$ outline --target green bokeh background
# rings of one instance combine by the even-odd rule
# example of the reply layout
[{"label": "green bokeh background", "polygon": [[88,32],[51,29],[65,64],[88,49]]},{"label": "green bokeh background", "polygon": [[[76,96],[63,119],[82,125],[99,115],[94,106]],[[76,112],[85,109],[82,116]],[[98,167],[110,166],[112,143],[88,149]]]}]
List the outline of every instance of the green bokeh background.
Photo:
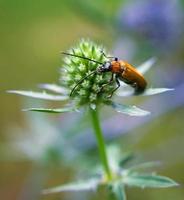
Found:
[{"label": "green bokeh background", "polygon": [[[25,115],[20,109],[25,106],[25,98],[4,93],[9,89],[30,89],[35,90],[37,84],[46,82],[55,83],[59,78],[59,69],[61,65],[61,58],[60,51],[66,50],[74,44],[81,38],[90,38],[106,46],[111,50],[118,34],[116,27],[115,17],[120,6],[122,6],[123,1],[119,0],[110,1],[86,0],[56,0],[52,1],[46,0],[33,1],[25,0],[0,0],[0,115],[0,148],[3,156],[3,149],[7,142],[7,135],[12,135],[16,136],[16,132],[9,130],[15,125],[26,129],[26,122]],[[128,189],[128,199],[135,200],[142,199],[159,200],[164,198],[168,200],[180,200],[184,199],[184,191],[182,183],[184,183],[184,156],[183,152],[184,140],[184,128],[183,124],[184,114],[184,109],[181,107],[154,120],[150,123],[133,131],[136,132],[136,139],[134,134],[124,137],[120,137],[120,143],[124,144],[125,139],[135,152],[140,152],[145,159],[162,160],[165,165],[165,167],[159,171],[164,175],[171,177],[181,183],[181,187],[177,188],[162,189],[147,189],[143,190],[137,189]],[[33,162],[22,162],[1,156],[0,163],[0,199],[13,200],[21,199],[21,194],[24,189],[27,178],[31,176],[30,173],[34,164]],[[72,179],[73,173],[65,167],[55,165],[51,168],[49,168],[50,174],[47,181],[47,185],[55,185]],[[73,199],[102,199],[96,194],[91,193],[82,197],[76,194],[73,195]],[[183,54],[183,46],[181,46],[174,58],[180,63],[184,63]],[[65,196],[61,196],[35,197],[35,198],[30,195],[30,199],[65,199]],[[138,56],[137,60],[143,61],[144,58]],[[37,104],[34,100],[31,105]],[[58,120],[55,117],[49,120]]]}]

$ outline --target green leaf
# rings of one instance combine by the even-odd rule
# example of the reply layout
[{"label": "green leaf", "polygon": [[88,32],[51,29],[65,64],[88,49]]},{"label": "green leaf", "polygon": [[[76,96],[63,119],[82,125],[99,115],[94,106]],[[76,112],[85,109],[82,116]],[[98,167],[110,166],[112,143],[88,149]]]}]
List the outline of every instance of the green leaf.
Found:
[{"label": "green leaf", "polygon": [[141,116],[139,117],[149,115],[150,113],[149,111],[143,110],[135,106],[125,105],[113,102],[112,101],[111,105],[116,111],[127,115],[134,116]]},{"label": "green leaf", "polygon": [[23,109],[23,111],[33,111],[38,112],[53,113],[62,113],[76,111],[76,109],[72,107],[68,107],[70,108],[58,108],[54,109],[44,108],[33,108]]},{"label": "green leaf", "polygon": [[63,185],[58,186],[53,188],[45,189],[42,191],[42,194],[59,193],[60,192],[78,192],[83,191],[96,190],[96,189],[100,183],[100,180],[98,179],[89,179],[91,180],[76,182],[78,183],[71,183]]},{"label": "green leaf", "polygon": [[119,169],[119,165],[118,164],[121,154],[120,148],[116,145],[109,145],[107,149],[107,154],[109,165],[112,171],[117,171]]},{"label": "green leaf", "polygon": [[147,187],[156,188],[165,188],[169,187],[178,186],[178,183],[177,183],[173,180],[167,177],[157,175],[149,174],[144,175],[140,174],[132,174],[123,178],[123,183],[124,183],[130,186],[135,186],[143,188]]},{"label": "green leaf", "polygon": [[122,183],[116,182],[114,183],[112,183],[111,188],[112,186],[112,191],[115,196],[117,200],[126,200],[126,194],[125,189]]},{"label": "green leaf", "polygon": [[141,74],[145,74],[153,65],[156,61],[156,58],[154,57],[152,58],[151,58],[148,60],[144,62],[144,63],[137,67],[137,69]]},{"label": "green leaf", "polygon": [[132,152],[128,152],[124,154],[120,160],[119,165],[121,167],[123,167],[130,161],[134,158],[134,154]]},{"label": "green leaf", "polygon": [[145,91],[142,95],[146,96],[158,94],[169,91],[173,91],[175,89],[169,88],[149,88],[145,90]]},{"label": "green leaf", "polygon": [[[141,94],[138,96],[147,96],[154,95],[169,91],[173,91],[175,89],[169,88],[149,88],[147,89]],[[117,93],[118,96],[124,97],[133,96],[134,94],[134,90],[132,89],[127,91],[123,90],[119,90]]]},{"label": "green leaf", "polygon": [[159,166],[161,163],[158,161],[154,161],[152,162],[147,162],[139,164],[138,164],[127,169],[128,173],[135,172],[136,170],[140,170],[148,168],[153,168],[151,167]]},{"label": "green leaf", "polygon": [[43,89],[49,90],[53,92],[61,94],[65,94],[66,95],[67,94],[67,90],[65,88],[55,84],[49,84],[45,83],[47,84],[39,84],[39,87]]},{"label": "green leaf", "polygon": [[68,99],[68,96],[59,95],[55,95],[49,94],[45,92],[35,92],[31,91],[17,90],[10,90],[6,92],[11,93],[12,93],[25,96],[34,98],[38,99],[51,100],[57,101],[66,100]]}]

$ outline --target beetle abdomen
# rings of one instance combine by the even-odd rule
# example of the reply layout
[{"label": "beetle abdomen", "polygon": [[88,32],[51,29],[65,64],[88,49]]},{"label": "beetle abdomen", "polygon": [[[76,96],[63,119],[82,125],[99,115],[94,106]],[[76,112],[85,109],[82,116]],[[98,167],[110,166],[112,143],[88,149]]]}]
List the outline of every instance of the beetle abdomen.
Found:
[{"label": "beetle abdomen", "polygon": [[142,80],[141,82],[137,83],[139,82],[135,83],[135,86],[136,84],[134,94],[137,95],[138,95],[144,92],[146,88],[147,84],[145,81],[144,84]]},{"label": "beetle abdomen", "polygon": [[144,78],[133,66],[128,63],[124,61],[121,62],[121,63],[124,68],[124,71],[120,74],[119,78],[124,82],[127,84],[131,85],[134,89],[135,87],[135,94],[137,95],[143,93],[145,91],[147,84],[146,80]]}]

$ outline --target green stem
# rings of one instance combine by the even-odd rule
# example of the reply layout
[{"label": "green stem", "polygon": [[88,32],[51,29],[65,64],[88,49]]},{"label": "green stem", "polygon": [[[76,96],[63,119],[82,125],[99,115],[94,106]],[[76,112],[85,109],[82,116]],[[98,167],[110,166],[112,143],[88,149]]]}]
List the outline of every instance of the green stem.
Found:
[{"label": "green stem", "polygon": [[103,134],[101,129],[100,124],[98,112],[97,107],[96,110],[90,109],[90,112],[93,126],[96,138],[98,145],[99,152],[101,160],[101,161],[103,165],[104,170],[108,179],[111,180],[112,178],[112,177],[108,161],[107,156],[105,145]]}]

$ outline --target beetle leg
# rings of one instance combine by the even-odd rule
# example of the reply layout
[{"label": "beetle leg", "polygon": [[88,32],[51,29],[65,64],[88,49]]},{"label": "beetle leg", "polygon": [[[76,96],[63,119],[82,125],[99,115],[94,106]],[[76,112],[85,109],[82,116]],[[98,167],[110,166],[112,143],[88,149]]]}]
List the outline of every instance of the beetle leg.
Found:
[{"label": "beetle leg", "polygon": [[135,81],[132,85],[133,88],[137,88],[137,83]]},{"label": "beetle leg", "polygon": [[118,75],[116,75],[115,78],[116,84],[117,82],[117,87],[114,89],[113,89],[111,93],[107,98],[111,98],[114,92],[120,87],[120,83],[118,79]]},{"label": "beetle leg", "polygon": [[125,67],[123,67],[122,72],[122,77],[126,72],[127,68]]},{"label": "beetle leg", "polygon": [[110,84],[114,81],[114,74],[112,72],[111,78],[108,82],[102,85],[98,93],[101,93],[106,86]]}]

